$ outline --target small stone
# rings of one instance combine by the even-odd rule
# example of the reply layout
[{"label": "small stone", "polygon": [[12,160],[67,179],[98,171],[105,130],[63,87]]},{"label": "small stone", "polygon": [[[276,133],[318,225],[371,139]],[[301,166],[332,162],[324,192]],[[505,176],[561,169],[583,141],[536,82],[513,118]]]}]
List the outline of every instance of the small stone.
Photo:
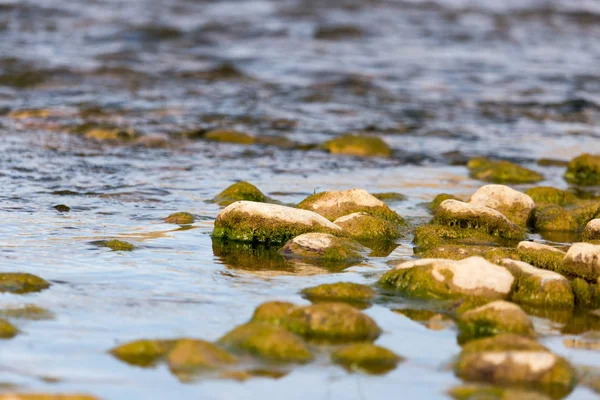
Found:
[{"label": "small stone", "polygon": [[529,196],[504,185],[486,185],[478,189],[472,196],[469,202],[471,204],[488,207],[498,211],[514,223],[520,226],[525,226],[535,206],[533,199]]},{"label": "small stone", "polygon": [[518,306],[512,303],[504,301],[495,301],[466,312],[460,315],[458,321],[459,334],[458,339],[459,343],[464,343],[470,340],[492,336],[502,333],[512,333],[530,336],[534,333],[532,323],[526,313]]},{"label": "small stone", "polygon": [[281,250],[281,254],[287,258],[298,258],[304,260],[311,260],[317,262],[326,262],[352,263],[362,261],[368,249],[350,239],[337,237],[333,235],[325,233],[316,233],[310,232],[295,237],[286,243]]},{"label": "small stone", "polygon": [[587,223],[582,234],[582,240],[586,241],[599,240],[600,240],[600,219],[593,219]]},{"label": "small stone", "polygon": [[396,225],[391,222],[375,216],[362,212],[357,212],[339,218],[334,221],[335,224],[340,226],[356,240],[363,241],[381,240],[388,241],[392,241],[400,237],[401,235],[400,231]]},{"label": "small stone", "polygon": [[466,167],[469,169],[471,177],[477,179],[497,183],[534,183],[545,179],[542,175],[532,170],[528,169],[507,161],[495,161],[482,157],[470,159]]},{"label": "small stone", "polygon": [[600,184],[600,155],[594,155],[587,153],[585,153],[571,160],[568,165],[567,170],[564,177],[567,182],[580,185],[596,185]]},{"label": "small stone", "polygon": [[0,339],[8,339],[12,338],[17,335],[18,331],[16,327],[6,320],[0,319]]},{"label": "small stone", "polygon": [[300,292],[303,296],[311,301],[334,301],[364,303],[368,302],[376,295],[375,291],[368,286],[349,282],[337,282],[339,283],[328,284],[324,284],[317,286],[304,289]]},{"label": "small stone", "polygon": [[569,210],[560,206],[554,205],[544,205],[536,207],[531,219],[531,224],[537,232],[554,231],[576,231],[580,229],[580,222],[575,210]]},{"label": "small stone", "polygon": [[566,253],[551,246],[535,242],[527,241],[521,241],[517,247],[517,254],[521,260],[536,267],[556,272],[560,272],[562,269],[563,259]]},{"label": "small stone", "polygon": [[574,204],[577,202],[577,197],[573,194],[567,191],[558,189],[553,187],[541,186],[543,187],[536,187],[528,189],[525,193],[530,196],[537,205],[546,204],[553,204],[561,206],[566,206]]},{"label": "small stone", "polygon": [[274,301],[270,301],[260,305],[256,308],[250,322],[259,322],[268,323],[276,325],[280,325],[281,321],[286,317],[288,313],[297,306],[292,303],[288,302]]},{"label": "small stone", "polygon": [[403,359],[391,351],[383,347],[368,343],[359,343],[345,346],[340,348],[333,352],[331,358],[334,363],[339,364],[352,371],[363,371],[372,374],[384,374],[394,369]]},{"label": "small stone", "polygon": [[380,193],[372,193],[373,196],[387,204],[392,203],[401,202],[407,200],[406,196],[400,193],[394,192],[384,192]]},{"label": "small stone", "polygon": [[414,236],[415,254],[421,254],[426,251],[442,246],[450,245],[461,246],[465,248],[473,250],[472,248],[478,246],[482,246],[486,247],[504,245],[506,240],[498,236],[494,236],[483,230],[470,228],[462,228],[454,226],[450,227],[451,226],[433,224],[421,225],[415,229]]},{"label": "small stone", "polygon": [[227,206],[237,201],[241,201],[243,200],[257,202],[267,202],[267,198],[256,186],[244,181],[240,181],[231,185],[212,199],[212,201],[222,206]]},{"label": "small stone", "polygon": [[175,342],[174,340],[153,340],[143,339],[121,345],[111,350],[110,352],[113,356],[126,363],[137,366],[144,367],[154,366],[158,361],[165,357],[173,346]]},{"label": "small stone", "polygon": [[597,280],[600,276],[600,245],[596,245],[588,243],[574,243],[569,249],[563,261],[563,271],[567,274],[585,279],[589,281]]},{"label": "small stone", "polygon": [[206,370],[215,369],[237,363],[237,359],[229,353],[213,344],[202,340],[188,339],[179,339],[172,347],[167,356],[167,362],[170,370],[178,375],[183,374],[193,374],[202,370]]},{"label": "small stone", "polygon": [[9,272],[5,273],[0,273],[0,292],[8,292],[17,294],[21,294],[41,291],[50,287],[49,283],[40,277],[26,273],[16,273]]},{"label": "small stone", "polygon": [[341,154],[360,157],[389,157],[392,155],[392,151],[388,144],[380,138],[375,136],[355,135],[345,135],[326,142],[321,146],[332,154]]},{"label": "small stone", "polygon": [[135,249],[134,245],[128,242],[115,239],[114,239],[103,242],[103,246],[109,248],[114,251],[131,251]]},{"label": "small stone", "polygon": [[54,207],[57,211],[62,212],[69,212],[71,208],[63,204],[58,204],[60,205],[55,205]]},{"label": "small stone", "polygon": [[448,200],[456,200],[461,201],[463,200],[453,195],[445,193],[442,193],[442,194],[435,195],[437,196],[429,203],[429,209],[433,211],[435,211],[443,201]]},{"label": "small stone", "polygon": [[245,133],[232,130],[214,130],[208,132],[204,134],[204,139],[211,141],[231,143],[247,145],[253,144],[255,142],[255,138],[250,135]]},{"label": "small stone", "polygon": [[194,223],[195,219],[194,215],[190,213],[186,212],[176,212],[164,218],[164,222],[166,223],[182,225],[189,225]]},{"label": "small stone", "polygon": [[21,319],[32,320],[49,320],[54,318],[54,314],[47,310],[37,306],[29,304],[19,307],[12,307],[0,309],[0,317],[7,318]]}]

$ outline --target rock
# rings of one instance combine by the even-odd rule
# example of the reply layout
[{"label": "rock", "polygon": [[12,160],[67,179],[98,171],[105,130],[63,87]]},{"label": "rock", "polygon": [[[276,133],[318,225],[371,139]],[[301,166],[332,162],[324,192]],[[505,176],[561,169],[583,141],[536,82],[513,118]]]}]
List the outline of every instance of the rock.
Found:
[{"label": "rock", "polygon": [[477,381],[500,385],[521,385],[543,391],[554,397],[563,397],[570,393],[576,382],[576,373],[572,366],[564,359],[552,353],[542,345],[529,338],[511,334],[501,334],[493,337],[475,340],[468,343],[464,346],[455,367],[455,372],[459,378],[469,381]]},{"label": "rock", "polygon": [[213,130],[204,134],[204,139],[211,141],[219,142],[223,142],[247,145],[253,144],[255,142],[255,138],[250,135],[245,133],[232,130]]},{"label": "rock", "polygon": [[102,245],[109,248],[114,251],[132,251],[136,248],[135,247],[134,245],[128,242],[115,239],[113,239],[106,241],[102,242]]},{"label": "rock", "polygon": [[243,200],[263,203],[267,202],[267,198],[256,186],[244,181],[240,181],[231,185],[212,199],[212,201],[222,206],[227,206],[237,201]]},{"label": "rock", "polygon": [[320,341],[373,341],[381,334],[381,330],[375,322],[368,316],[350,305],[342,303],[320,303],[304,307],[300,307],[292,310],[282,322],[285,327],[292,332],[309,339]]},{"label": "rock", "polygon": [[20,273],[7,272],[3,273],[0,273],[0,292],[8,292],[10,293],[21,294],[41,291],[50,287],[50,283],[39,277],[28,273]]},{"label": "rock", "polygon": [[456,200],[461,201],[463,200],[453,195],[445,193],[442,193],[442,194],[435,195],[437,196],[429,203],[429,209],[433,211],[435,211],[443,201],[448,200]]},{"label": "rock", "polygon": [[465,245],[452,244],[448,244],[446,245],[442,245],[435,247],[420,249],[415,253],[421,258],[434,258],[456,260],[460,260],[474,256],[480,256],[485,258],[485,254],[493,247],[489,246]]},{"label": "rock", "polygon": [[521,241],[517,247],[517,253],[521,261],[528,263],[538,268],[544,269],[560,273],[562,269],[563,259],[566,253],[551,246],[535,242],[527,241]]},{"label": "rock", "polygon": [[130,129],[125,129],[117,127],[103,126],[95,126],[97,127],[92,127],[84,133],[85,138],[103,142],[123,142],[130,141],[134,139],[138,136],[134,130]]},{"label": "rock", "polygon": [[366,34],[359,26],[353,25],[336,25],[332,26],[319,26],[314,35],[314,39],[325,40],[340,40],[352,38],[358,38],[362,37]]},{"label": "rock", "polygon": [[218,342],[222,345],[235,351],[240,351],[245,353],[249,353],[264,359],[273,361],[303,363],[310,361],[313,357],[310,351],[305,344],[299,337],[280,327],[272,324],[251,322],[237,327],[222,337]]},{"label": "rock", "polygon": [[569,249],[563,261],[563,270],[566,274],[585,279],[589,281],[597,280],[600,276],[600,245],[596,245],[588,243],[574,243]]},{"label": "rock", "polygon": [[593,219],[587,223],[582,234],[582,240],[586,241],[599,240],[600,240],[600,219]]},{"label": "rock", "polygon": [[588,153],[584,153],[570,161],[568,165],[567,170],[564,177],[567,182],[580,185],[596,185],[600,184],[600,155],[593,155]]},{"label": "rock", "polygon": [[391,148],[380,138],[375,136],[353,135],[345,135],[323,143],[322,147],[333,154],[341,154],[362,157],[389,157],[393,154]]},{"label": "rock", "polygon": [[497,236],[494,236],[482,230],[470,228],[463,228],[453,227],[442,225],[429,224],[420,226],[415,229],[414,236],[415,254],[421,254],[426,251],[442,246],[453,245],[463,247],[469,251],[473,251],[472,247],[486,247],[503,245],[505,240]]},{"label": "rock", "polygon": [[383,219],[391,222],[397,225],[405,225],[404,220],[398,214],[393,211],[383,202],[362,189],[350,189],[352,190],[323,192],[312,195],[308,197],[299,204],[297,208],[313,211],[332,221],[344,216],[358,212],[363,212]]},{"label": "rock", "polygon": [[571,282],[573,292],[575,299],[575,306],[581,308],[585,308],[600,307],[600,281],[595,283],[591,284],[581,278],[574,278]]},{"label": "rock", "polygon": [[537,307],[564,308],[570,308],[574,307],[574,297],[570,281],[563,276],[555,272],[537,268],[525,262],[508,259],[504,259],[500,263],[514,274],[516,280],[516,284],[511,295],[511,299],[516,302]]},{"label": "rock", "polygon": [[72,209],[71,208],[63,204],[59,204],[54,206],[54,208],[59,212],[68,212]]},{"label": "rock", "polygon": [[328,233],[338,236],[347,236],[343,229],[316,213],[306,210],[301,210],[285,206],[245,201],[240,201],[230,205],[220,212],[215,222],[213,237],[237,241],[269,243],[274,244],[283,244],[292,238],[307,232]]},{"label": "rock", "polygon": [[268,323],[276,325],[280,325],[281,321],[285,318],[290,311],[297,307],[293,303],[276,301],[270,301],[260,305],[256,308],[250,322],[257,322]]},{"label": "rock", "polygon": [[288,259],[292,259],[297,258],[303,260],[308,260],[321,263],[353,263],[362,261],[368,249],[351,239],[338,237],[325,233],[318,233],[310,232],[295,237],[286,243],[281,250],[281,254]]},{"label": "rock", "polygon": [[504,185],[487,185],[478,189],[472,196],[469,203],[475,205],[488,207],[498,211],[514,223],[520,226],[525,226],[535,206],[533,199],[527,195]]},{"label": "rock", "polygon": [[47,310],[37,306],[29,304],[25,304],[27,305],[16,307],[12,307],[0,309],[0,317],[5,318],[23,319],[30,320],[50,320],[54,318],[54,314]]},{"label": "rock", "polygon": [[481,157],[470,159],[467,165],[472,178],[497,183],[534,183],[545,179],[542,175],[532,170],[528,169],[507,161],[493,161],[487,158]]},{"label": "rock", "polygon": [[300,292],[304,297],[313,302],[332,301],[337,301],[353,303],[367,303],[376,295],[375,291],[368,286],[349,282],[337,282],[339,283],[328,284],[324,284],[304,289]]},{"label": "rock", "polygon": [[384,286],[393,287],[398,291],[412,297],[421,298],[442,299],[461,298],[465,296],[495,299],[503,299],[509,296],[514,279],[510,272],[503,267],[491,263],[480,257],[470,257],[460,261],[440,259],[425,259],[414,261],[403,262],[383,275],[379,282]]},{"label": "rock", "polygon": [[182,225],[189,225],[194,223],[195,219],[194,215],[191,214],[187,212],[177,212],[172,214],[171,214],[165,218],[164,219],[165,224],[166,223]]},{"label": "rock", "polygon": [[592,202],[583,203],[574,208],[565,208],[555,205],[545,205],[536,207],[533,214],[530,222],[536,231],[578,231],[584,227],[588,222],[596,217],[600,211],[600,203]]},{"label": "rock", "polygon": [[394,192],[384,192],[380,193],[372,193],[373,196],[387,204],[392,203],[401,202],[407,200],[406,196],[400,193]]},{"label": "rock", "polygon": [[8,339],[12,338],[17,335],[18,331],[16,327],[6,320],[0,319],[0,339]]},{"label": "rock", "polygon": [[503,215],[499,212],[489,207],[467,203],[455,200],[444,200],[437,209],[431,224],[445,225],[454,228],[481,230],[493,236],[497,236],[506,239],[519,240],[524,238],[524,231],[517,225],[510,221]]},{"label": "rock", "polygon": [[341,226],[353,238],[360,241],[371,241],[376,240],[393,241],[401,236],[400,230],[398,228],[394,223],[372,215],[362,212],[357,212],[339,218],[334,221],[335,224]]},{"label": "rock", "polygon": [[229,353],[213,344],[202,340],[188,339],[179,339],[172,347],[167,356],[167,362],[170,370],[177,375],[184,375],[193,374],[205,370],[216,369],[233,364],[237,363],[237,359]]},{"label": "rock", "polygon": [[155,340],[143,339],[127,343],[113,348],[110,352],[113,356],[126,363],[141,367],[150,367],[155,365],[160,360],[166,356],[176,342],[173,340]]},{"label": "rock", "polygon": [[470,340],[492,336],[502,333],[509,333],[520,334],[530,336],[534,334],[533,325],[526,313],[518,306],[512,303],[499,300],[463,313],[458,317],[458,324],[459,334],[458,339],[459,343],[464,343]]},{"label": "rock", "polygon": [[537,205],[546,204],[553,204],[561,206],[565,206],[575,204],[577,201],[577,197],[573,194],[567,191],[562,190],[552,187],[544,186],[542,187],[536,187],[526,190],[525,194],[529,195]]},{"label": "rock", "polygon": [[134,145],[142,147],[151,148],[164,148],[169,146],[169,141],[168,136],[160,134],[149,134],[151,135],[146,135],[138,137],[134,142]]},{"label": "rock", "polygon": [[342,347],[334,351],[331,356],[332,361],[343,366],[347,369],[353,371],[362,371],[373,374],[383,374],[388,372],[395,368],[403,359],[391,351],[385,348],[368,343],[358,343]]},{"label": "rock", "polygon": [[0,400],[100,400],[93,396],[82,394],[59,394],[51,393],[53,394],[39,393],[5,393],[0,395]]},{"label": "rock", "polygon": [[452,388],[448,393],[456,400],[550,400],[552,399],[542,393],[538,392],[515,388],[507,388],[498,386],[480,385],[472,384],[470,385],[464,385]]}]

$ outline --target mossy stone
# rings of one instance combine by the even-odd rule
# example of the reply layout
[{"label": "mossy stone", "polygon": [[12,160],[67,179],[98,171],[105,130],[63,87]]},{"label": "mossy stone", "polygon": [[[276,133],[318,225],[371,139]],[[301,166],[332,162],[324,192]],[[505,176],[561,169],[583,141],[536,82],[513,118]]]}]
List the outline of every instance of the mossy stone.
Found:
[{"label": "mossy stone", "polygon": [[582,233],[582,237],[581,237],[583,241],[596,241],[600,240],[600,219],[596,218],[588,222],[584,229]]},{"label": "mossy stone", "polygon": [[330,234],[309,232],[295,237],[286,243],[281,250],[281,254],[288,259],[297,259],[319,263],[327,264],[334,263],[357,263],[363,260],[368,250],[357,242],[353,241],[352,239],[339,237]]},{"label": "mossy stone", "polygon": [[249,145],[254,144],[256,139],[252,136],[246,133],[232,130],[219,130],[210,131],[204,134],[203,138],[210,141],[232,143],[238,144]]},{"label": "mossy stone", "polygon": [[227,206],[237,201],[243,200],[257,202],[267,202],[267,197],[255,186],[245,181],[241,181],[233,184],[228,187],[216,196],[214,197],[212,201],[222,206]]},{"label": "mossy stone", "polygon": [[107,247],[114,251],[132,251],[136,248],[135,247],[134,245],[128,242],[120,240],[115,239],[111,239],[111,240],[106,241],[103,243],[104,247]]},{"label": "mossy stone", "polygon": [[562,270],[563,259],[566,254],[562,251],[550,246],[539,243],[527,241],[523,241],[518,244],[517,249],[517,253],[520,259],[521,260],[534,266],[535,267],[560,273]]},{"label": "mossy stone", "polygon": [[114,356],[120,360],[131,365],[143,367],[150,367],[155,365],[160,360],[164,358],[174,345],[175,341],[173,340],[155,340],[143,339],[127,343],[114,348],[109,352]]},{"label": "mossy stone", "polygon": [[308,306],[296,308],[289,313],[282,323],[288,330],[306,338],[318,341],[370,341],[374,340],[381,334],[381,330],[375,322],[368,316],[350,305],[343,303],[319,303]]},{"label": "mossy stone", "polygon": [[470,198],[469,204],[484,206],[495,210],[499,212],[512,222],[522,227],[525,227],[535,206],[534,200],[528,195],[513,189],[505,185],[493,184],[480,187]]},{"label": "mossy stone", "polygon": [[545,179],[541,174],[508,161],[494,161],[484,157],[478,157],[470,160],[467,165],[472,178],[497,183],[534,183]]},{"label": "mossy stone", "polygon": [[188,225],[193,224],[195,220],[194,216],[190,213],[186,212],[176,212],[164,218],[164,222],[166,223],[182,225]]},{"label": "mossy stone", "polygon": [[388,372],[395,368],[402,358],[391,351],[383,347],[368,343],[357,343],[344,346],[334,351],[331,356],[332,362],[339,364],[352,371],[363,371],[372,374],[383,374]]},{"label": "mossy stone", "polygon": [[323,143],[322,147],[333,154],[341,154],[362,157],[389,157],[392,155],[392,151],[388,144],[380,138],[375,136],[355,135],[344,135]]},{"label": "mossy stone", "polygon": [[595,284],[590,284],[585,280],[581,278],[574,278],[571,282],[573,292],[575,299],[575,303],[576,307],[583,308],[591,308],[600,307],[600,282],[596,282]]},{"label": "mossy stone", "polygon": [[267,360],[279,362],[284,362],[305,363],[312,360],[313,356],[304,342],[297,336],[281,327],[265,323],[252,322],[237,327],[218,340],[220,344],[235,351],[239,351],[246,352]]},{"label": "mossy stone", "polygon": [[35,305],[28,304],[20,307],[12,307],[0,309],[0,317],[5,318],[23,319],[30,320],[49,320],[54,318],[54,314],[46,309],[39,307]]},{"label": "mossy stone", "polygon": [[544,186],[527,189],[525,193],[531,197],[537,205],[546,204],[553,204],[561,206],[566,206],[574,204],[577,202],[577,197],[573,194],[567,191],[558,189],[553,187]]},{"label": "mossy stone", "polygon": [[536,231],[574,231],[578,230],[580,225],[576,217],[573,212],[557,205],[543,205],[536,208],[533,213],[531,221],[531,224]]},{"label": "mossy stone", "polygon": [[226,351],[211,343],[202,340],[190,339],[178,339],[165,357],[170,370],[177,375],[182,375],[193,374],[203,370],[217,369],[226,366],[237,363],[237,359]]},{"label": "mossy stone", "polygon": [[18,329],[13,325],[9,322],[3,319],[0,319],[0,339],[8,339],[12,338],[17,335],[18,331]]},{"label": "mossy stone", "polygon": [[417,254],[421,258],[435,258],[457,260],[461,260],[473,256],[478,256],[485,257],[485,254],[493,247],[489,246],[448,244],[430,248],[420,249]]},{"label": "mossy stone", "polygon": [[372,241],[377,240],[392,241],[400,237],[401,233],[397,226],[393,223],[384,219],[363,212],[359,212],[343,216],[335,220],[334,223],[342,227],[345,231],[349,233],[352,238],[359,241]]},{"label": "mossy stone", "polygon": [[404,201],[407,199],[406,196],[400,193],[394,192],[382,192],[380,193],[372,193],[373,196],[382,201],[386,203],[392,203]]},{"label": "mossy stone", "polygon": [[268,323],[276,325],[279,325],[289,312],[297,306],[292,303],[288,302],[274,301],[270,301],[260,305],[256,308],[250,322],[257,322]]},{"label": "mossy stone", "polygon": [[122,142],[129,141],[134,139],[138,136],[136,132],[131,129],[125,129],[121,128],[97,126],[98,127],[93,127],[85,132],[84,136],[88,139],[92,139],[97,141],[118,142]]},{"label": "mossy stone", "polygon": [[463,246],[468,249],[471,246],[493,246],[503,244],[505,240],[481,230],[466,228],[451,227],[444,225],[428,224],[420,226],[415,229],[413,242],[415,246],[415,253],[421,254],[426,250],[448,245],[454,245]]},{"label": "mossy stone", "polygon": [[448,200],[455,200],[462,201],[461,199],[453,195],[445,193],[441,193],[441,194],[436,195],[433,200],[429,203],[429,209],[434,211],[443,201]]},{"label": "mossy stone", "polygon": [[7,292],[21,294],[40,291],[50,287],[50,283],[39,277],[28,273],[19,273],[7,272],[5,273],[0,273],[0,292]]},{"label": "mossy stone", "polygon": [[563,261],[562,269],[564,273],[573,277],[579,277],[591,281],[597,281],[600,277],[600,245],[596,245],[591,243],[574,243],[569,249]]},{"label": "mossy stone", "polygon": [[600,184],[600,155],[593,155],[588,153],[584,153],[570,161],[564,176],[566,181],[573,184],[584,185],[596,185]]},{"label": "mossy stone", "polygon": [[324,284],[304,289],[300,293],[309,300],[314,302],[325,301],[334,301],[362,303],[369,302],[377,294],[374,290],[368,286],[349,282],[337,282],[339,283],[328,284]]},{"label": "mossy stone", "polygon": [[458,339],[459,343],[465,343],[470,340],[497,335],[500,333],[512,333],[530,336],[534,334],[532,322],[524,311],[518,305],[504,301],[495,301],[461,314],[458,319],[458,324],[459,334]]},{"label": "mossy stone", "polygon": [[68,212],[72,209],[71,208],[63,204],[59,204],[54,206],[54,208],[59,212]]}]

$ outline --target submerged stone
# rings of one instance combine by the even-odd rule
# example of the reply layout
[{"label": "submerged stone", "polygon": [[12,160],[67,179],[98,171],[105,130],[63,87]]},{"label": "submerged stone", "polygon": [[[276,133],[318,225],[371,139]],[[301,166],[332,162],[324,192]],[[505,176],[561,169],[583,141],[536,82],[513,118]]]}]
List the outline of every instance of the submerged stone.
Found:
[{"label": "submerged stone", "polygon": [[541,174],[508,161],[493,161],[484,157],[476,157],[468,161],[467,168],[469,169],[471,177],[477,179],[497,183],[534,183],[545,179]]},{"label": "submerged stone", "polygon": [[256,308],[250,322],[259,322],[268,323],[276,325],[280,325],[282,321],[292,309],[298,307],[292,303],[288,302],[274,301],[270,301],[260,305]]},{"label": "submerged stone", "polygon": [[245,133],[232,130],[213,130],[204,134],[204,139],[211,141],[233,143],[247,145],[253,144],[255,142],[255,138],[250,135]]},{"label": "submerged stone", "polygon": [[286,243],[281,250],[281,254],[287,258],[296,258],[309,261],[329,263],[329,262],[350,263],[359,262],[363,260],[368,249],[350,239],[337,237],[333,235],[325,233],[316,233],[310,232],[295,237]]},{"label": "submerged stone", "polygon": [[366,372],[372,374],[383,374],[388,372],[395,368],[403,359],[391,351],[383,347],[368,343],[358,343],[342,347],[334,351],[331,356],[332,361],[343,366],[349,370],[355,371]]},{"label": "submerged stone", "polygon": [[587,223],[582,234],[582,240],[586,241],[599,240],[600,240],[600,219],[593,219]]},{"label": "submerged stone", "polygon": [[334,301],[362,303],[369,302],[376,294],[376,292],[368,286],[349,282],[337,282],[339,283],[328,284],[324,284],[317,286],[304,289],[300,293],[309,300],[314,302],[323,301]]},{"label": "submerged stone", "polygon": [[113,356],[126,363],[141,367],[150,367],[155,365],[160,360],[166,356],[173,346],[175,342],[174,340],[155,340],[143,339],[127,343],[113,348],[110,352]]},{"label": "submerged stone", "polygon": [[39,277],[28,273],[20,273],[6,272],[4,273],[0,273],[0,292],[7,292],[21,294],[41,291],[50,287],[50,283]]},{"label": "submerged stone", "polygon": [[515,275],[516,283],[511,294],[511,298],[513,301],[537,307],[568,308],[574,307],[574,297],[570,281],[560,274],[555,272],[537,268],[525,262],[508,259],[504,259],[500,263]]},{"label": "submerged stone", "polygon": [[389,157],[392,155],[392,151],[388,144],[380,138],[375,136],[355,135],[346,135],[327,141],[321,146],[332,154],[341,154],[362,157]]},{"label": "submerged stone", "polygon": [[237,327],[218,340],[220,344],[233,350],[246,352],[267,360],[281,362],[289,362],[304,363],[310,361],[313,357],[306,345],[298,336],[278,326],[266,323],[252,322]]},{"label": "submerged stone", "polygon": [[448,317],[438,312],[429,310],[421,309],[411,309],[405,308],[403,309],[397,309],[391,310],[395,313],[400,314],[414,321],[422,324],[428,329],[437,331],[439,330],[443,330],[452,325],[453,325],[453,321]]},{"label": "submerged stone", "polygon": [[514,279],[510,272],[505,268],[491,263],[480,257],[470,257],[460,261],[441,259],[425,259],[414,261],[403,262],[383,275],[379,282],[384,286],[391,287],[402,293],[412,297],[431,299],[447,299],[469,297],[478,297],[494,299],[504,299],[509,295]]},{"label": "submerged stone", "polygon": [[504,239],[491,235],[485,231],[469,228],[463,228],[453,227],[442,225],[429,224],[420,226],[415,229],[414,236],[415,253],[421,254],[429,250],[445,246],[461,246],[470,251],[478,252],[474,247],[484,247],[497,246],[504,243]]},{"label": "submerged stone", "polygon": [[59,204],[54,206],[54,208],[59,212],[68,212],[72,209],[71,208],[63,204]]},{"label": "submerged stone", "polygon": [[576,208],[566,208],[555,205],[545,205],[539,206],[535,209],[530,222],[531,226],[537,231],[580,231],[588,222],[596,217],[600,211],[600,203],[592,201],[580,203]]},{"label": "submerged stone", "polygon": [[563,271],[567,274],[571,275],[575,277],[579,277],[589,281],[597,280],[600,276],[600,245],[596,245],[588,243],[574,243],[569,249],[563,261]]},{"label": "submerged stone", "polygon": [[39,307],[35,305],[28,304],[20,307],[12,307],[0,309],[0,317],[5,318],[23,319],[30,320],[49,320],[54,318],[54,314],[46,309]]},{"label": "submerged stone", "polygon": [[6,320],[0,319],[0,339],[8,339],[12,338],[17,335],[18,331],[16,327]]},{"label": "submerged stone", "polygon": [[237,359],[229,353],[213,344],[202,340],[190,339],[180,339],[173,345],[166,358],[169,369],[174,373],[178,375],[182,375],[193,374],[205,370],[217,369],[226,366],[237,363]]},{"label": "submerged stone", "polygon": [[498,211],[514,223],[520,226],[525,226],[535,206],[533,199],[529,196],[504,185],[485,185],[477,190],[472,196],[469,203],[475,205],[488,207]]},{"label": "submerged stone", "polygon": [[227,206],[237,201],[243,200],[263,203],[267,201],[267,197],[255,186],[245,181],[241,181],[233,184],[228,187],[216,196],[214,197],[212,201],[222,206]]},{"label": "submerged stone", "polygon": [[593,155],[588,153],[584,153],[570,161],[568,165],[567,170],[564,177],[567,182],[580,185],[596,185],[600,184],[600,155]]},{"label": "submerged stone", "polygon": [[534,332],[532,323],[526,313],[518,306],[512,303],[504,301],[495,301],[466,312],[460,315],[458,319],[458,325],[459,333],[458,340],[460,344],[474,339],[492,336],[502,333],[513,333],[531,336]]},{"label": "submerged stone", "polygon": [[131,251],[135,249],[134,245],[128,242],[115,239],[114,239],[102,242],[103,246],[109,248],[114,251]]},{"label": "submerged stone", "polygon": [[222,238],[237,241],[270,243],[275,244],[283,244],[292,238],[308,232],[327,233],[337,236],[347,236],[344,230],[320,215],[311,211],[277,205],[245,201],[240,201],[230,205],[220,212],[217,217],[212,235],[216,238]]},{"label": "submerged stone", "polygon": [[307,198],[298,204],[298,208],[313,211],[332,221],[347,215],[359,212],[363,212],[383,219],[391,222],[397,225],[404,225],[406,224],[402,217],[392,210],[383,202],[362,189],[352,189],[350,190],[323,192],[312,195]]},{"label": "submerged stone", "polygon": [[553,204],[561,206],[565,206],[575,204],[577,201],[577,197],[573,194],[567,191],[558,189],[553,187],[541,186],[543,187],[536,187],[528,189],[525,193],[531,197],[537,205],[544,204]]},{"label": "submerged stone", "polygon": [[368,241],[377,240],[392,241],[400,237],[401,233],[397,226],[391,222],[364,212],[357,212],[339,218],[334,221],[335,224],[341,226],[353,238],[360,241]]},{"label": "submerged stone", "polygon": [[193,224],[195,219],[193,215],[191,213],[185,212],[176,212],[164,218],[164,222],[166,223],[182,225],[186,225]]},{"label": "submerged stone", "polygon": [[296,308],[290,312],[282,322],[285,327],[290,331],[309,339],[328,341],[373,341],[381,334],[381,330],[375,322],[368,316],[350,305],[342,303],[319,303],[308,306]]},{"label": "submerged stone", "polygon": [[131,129],[126,129],[117,127],[101,126],[97,126],[85,131],[84,136],[88,139],[92,139],[97,141],[118,142],[130,141],[137,137],[137,133]]},{"label": "submerged stone", "polygon": [[539,268],[556,272],[561,272],[563,261],[565,254],[564,252],[551,246],[540,243],[528,241],[521,241],[517,247],[517,253],[521,260],[534,266]]}]

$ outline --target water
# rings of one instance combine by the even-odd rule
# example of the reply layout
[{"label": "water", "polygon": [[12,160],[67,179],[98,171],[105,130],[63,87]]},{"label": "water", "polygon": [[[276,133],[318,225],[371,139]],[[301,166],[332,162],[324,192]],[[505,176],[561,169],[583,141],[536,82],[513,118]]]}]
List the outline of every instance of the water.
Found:
[{"label": "water", "polygon": [[[37,304],[54,312],[54,320],[16,322],[23,334],[0,344],[0,381],[29,391],[86,392],[106,399],[201,398],[373,399],[402,393],[409,398],[446,398],[445,391],[459,382],[447,365],[459,351],[453,328],[435,332],[390,310],[405,301],[375,305],[366,311],[386,332],[377,342],[408,359],[388,375],[379,378],[350,374],[323,361],[295,368],[282,379],[208,380],[182,385],[164,366],[148,370],[131,367],[112,358],[106,351],[118,343],[141,338],[189,336],[213,340],[248,318],[259,303],[275,299],[306,303],[297,293],[304,287],[335,281],[373,282],[387,267],[386,261],[412,257],[411,238],[404,238],[388,257],[375,258],[337,274],[300,265],[286,271],[248,270],[214,255],[210,235],[219,207],[206,201],[236,180],[248,180],[279,201],[295,204],[315,191],[360,187],[373,192],[399,191],[409,198],[391,206],[414,224],[430,218],[424,203],[440,192],[468,195],[483,183],[469,179],[465,166],[451,165],[452,157],[487,155],[515,160],[546,175],[545,184],[566,188],[561,167],[537,167],[538,158],[569,159],[585,151],[600,152],[600,7],[596,1],[358,1],[284,1],[26,0],[0,1],[0,271],[32,272],[54,283],[48,291],[26,295],[0,294],[0,306]],[[364,131],[379,135],[396,150],[392,160],[364,160],[310,151],[210,143],[181,138],[180,131],[228,126],[256,134],[284,137],[303,143],[317,143],[342,133]],[[170,147],[159,149],[99,143],[68,133],[70,127],[91,119],[131,128],[142,134],[168,134]],[[543,343],[576,364],[600,366],[597,353],[564,348],[559,326],[538,318]],[[192,230],[179,230],[160,221],[173,211],[190,211],[200,218]],[[113,252],[90,243],[107,238],[124,238],[140,248],[130,253]],[[45,118],[15,118],[11,111],[35,108],[50,110]],[[569,399],[594,398],[592,391],[578,386]],[[63,203],[72,208],[70,213],[58,213],[52,206]],[[52,194],[69,189],[70,195]]]}]

